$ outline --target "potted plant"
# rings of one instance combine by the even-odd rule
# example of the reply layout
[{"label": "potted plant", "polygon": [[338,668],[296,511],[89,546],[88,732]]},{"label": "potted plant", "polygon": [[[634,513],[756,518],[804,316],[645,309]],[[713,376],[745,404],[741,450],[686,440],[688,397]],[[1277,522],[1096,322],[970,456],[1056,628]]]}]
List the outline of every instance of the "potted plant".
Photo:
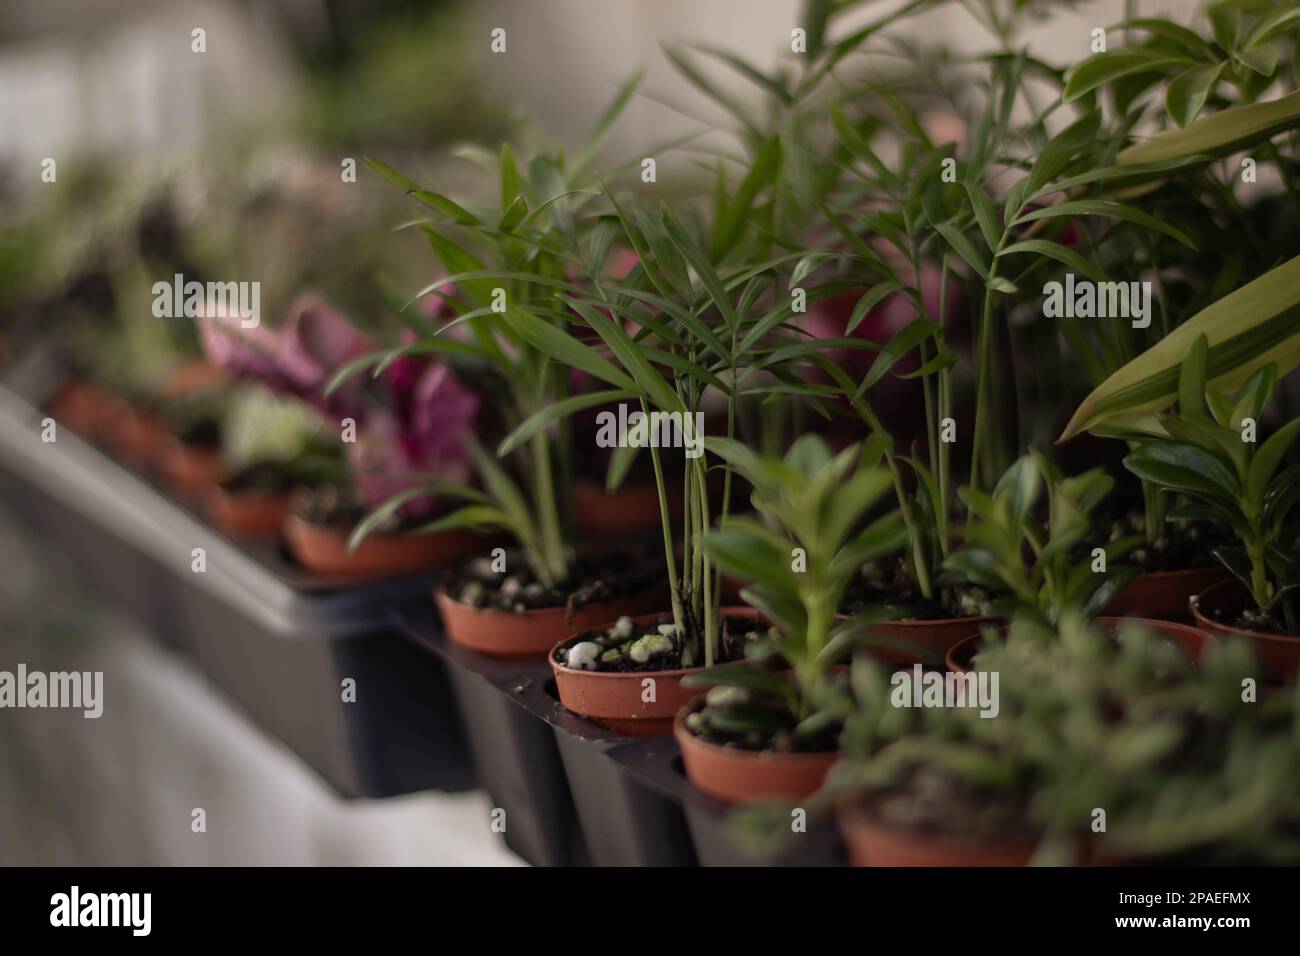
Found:
[{"label": "potted plant", "polygon": [[783,459],[762,458],[734,440],[711,439],[709,445],[754,488],[751,501],[763,521],[732,517],[702,538],[701,545],[722,570],[748,583],[741,595],[773,624],[768,634],[749,642],[746,662],[715,667],[685,677],[687,688],[710,688],[706,696],[683,707],[673,724],[689,780],[707,794],[728,802],[750,802],[775,798],[802,799],[818,790],[837,755],[838,724],[821,709],[837,666],[844,664],[857,636],[881,614],[868,612],[847,621],[837,619],[844,590],[862,563],[896,551],[907,533],[896,511],[887,513],[861,528],[864,519],[890,491],[890,476],[872,463],[862,464],[861,447],[853,445],[833,455],[822,439],[810,434],[797,441]]},{"label": "potted plant", "polygon": [[[350,481],[307,489],[284,524],[284,535],[298,563],[316,573],[347,576],[372,576],[430,569],[457,561],[471,540],[459,529],[442,535],[409,533],[430,523],[440,504],[410,476],[424,471],[452,484],[468,476],[470,432],[478,406],[478,396],[464,387],[444,364],[413,359],[392,363],[368,391],[357,382],[351,388],[326,390],[336,369],[372,350],[374,342],[317,297],[301,296],[277,329],[243,326],[237,317],[207,316],[199,319],[209,359],[236,379],[251,379],[310,404],[328,420],[347,456]],[[350,546],[359,523],[367,540],[365,548]]]},{"label": "potted plant", "polygon": [[1296,488],[1300,487],[1300,467],[1285,465],[1285,456],[1300,433],[1300,419],[1289,420],[1266,439],[1260,432],[1264,414],[1274,396],[1277,372],[1273,363],[1258,369],[1231,398],[1222,390],[1206,385],[1209,342],[1203,334],[1196,340],[1181,369],[1177,409],[1130,425],[1130,442],[1136,445],[1124,461],[1129,470],[1169,491],[1194,500],[1179,513],[1211,521],[1232,532],[1236,544],[1216,549],[1215,554],[1236,579],[1216,585],[1192,599],[1192,611],[1200,628],[1213,635],[1246,639],[1254,643],[1268,679],[1286,680],[1300,671],[1300,568],[1293,545],[1296,540]]},{"label": "potted plant", "polygon": [[[1017,461],[988,495],[968,488],[961,493],[972,515],[965,529],[965,544],[948,558],[948,567],[1000,594],[995,603],[1003,617],[1043,629],[1054,628],[1065,613],[1076,613],[1112,633],[1120,627],[1120,618],[1097,617],[1138,573],[1125,559],[1144,539],[1138,534],[1097,543],[1094,535],[1095,515],[1115,483],[1101,468],[1066,478],[1045,454],[1035,451]],[[1177,641],[1193,659],[1199,658],[1204,640],[1195,629],[1171,622],[1144,620],[1144,625]],[[968,671],[982,640],[975,635],[951,647],[945,657],[950,670]],[[1047,498],[1045,523],[1035,514],[1045,489]]]},{"label": "potted plant", "polygon": [[1215,647],[1195,668],[1175,645],[1150,631],[1145,621],[1129,621],[1119,635],[1086,625],[1082,617],[1069,612],[1047,632],[1024,619],[1013,625],[1007,639],[985,650],[983,664],[999,678],[996,715],[964,706],[911,709],[897,705],[898,686],[870,659],[855,659],[850,687],[853,700],[841,741],[846,754],[828,784],[854,862],[860,865],[970,866],[1168,861],[1186,857],[1260,860],[1294,859],[1300,848],[1289,834],[1295,823],[1294,789],[1298,764],[1289,740],[1297,702],[1288,694],[1256,702],[1243,694],[1242,678],[1255,668],[1241,648]]},{"label": "potted plant", "polygon": [[[484,380],[483,392],[494,396],[505,437],[496,456],[472,442],[470,452],[478,487],[446,482],[425,483],[426,490],[464,503],[425,530],[469,529],[503,533],[515,542],[513,553],[463,560],[435,595],[448,637],[475,650],[502,657],[540,657],[572,630],[655,609],[661,601],[662,572],[634,550],[576,549],[573,543],[570,415],[627,396],[631,380],[604,356],[565,331],[573,315],[554,293],[576,288],[570,274],[601,275],[612,250],[613,231],[591,211],[594,157],[635,88],[635,80],[620,93],[584,149],[572,159],[540,149],[521,164],[508,144],[494,162],[501,195],[497,208],[468,207],[422,187],[385,164],[371,159],[370,166],[436,215],[418,226],[448,274],[418,292],[417,299],[435,295],[443,304],[418,321],[414,340],[343,366],[334,379],[337,386],[367,367],[381,375],[395,359],[437,353]],[[614,387],[571,393],[572,369]],[[371,525],[362,523],[352,541],[362,542]]]}]

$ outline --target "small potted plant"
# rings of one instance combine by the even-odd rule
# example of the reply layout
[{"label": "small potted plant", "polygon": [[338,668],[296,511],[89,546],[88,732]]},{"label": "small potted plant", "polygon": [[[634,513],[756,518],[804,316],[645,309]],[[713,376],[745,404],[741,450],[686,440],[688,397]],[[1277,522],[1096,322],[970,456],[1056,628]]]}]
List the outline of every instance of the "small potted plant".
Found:
[{"label": "small potted plant", "polygon": [[[1017,461],[988,495],[966,488],[962,493],[972,516],[965,529],[965,544],[948,558],[948,567],[1000,594],[995,603],[1006,620],[1021,620],[1043,629],[1053,628],[1068,610],[1095,619],[1138,572],[1124,560],[1144,539],[1137,534],[1093,546],[1095,514],[1115,484],[1100,468],[1066,478],[1045,454],[1035,451]],[[1193,659],[1200,656],[1204,639],[1195,629],[1172,622],[1148,620],[1143,623],[1177,641]],[[953,646],[945,657],[950,670],[968,671],[983,638],[974,635]],[[1120,625],[1119,618],[1097,618],[1099,627],[1114,632]],[[1035,515],[1045,488],[1047,494],[1046,523]]]},{"label": "small potted plant", "polygon": [[1236,543],[1214,551],[1235,579],[1214,586],[1192,599],[1192,611],[1201,630],[1219,637],[1242,638],[1253,642],[1269,679],[1287,680],[1300,671],[1300,562],[1295,551],[1299,469],[1285,466],[1285,455],[1300,434],[1300,418],[1286,422],[1266,439],[1261,431],[1263,417],[1275,392],[1277,369],[1272,363],[1257,370],[1231,398],[1218,388],[1206,386],[1209,341],[1203,336],[1197,339],[1181,369],[1177,410],[1150,418],[1130,440],[1137,446],[1125,459],[1125,465],[1136,474],[1166,490],[1194,500],[1178,513],[1215,522],[1233,533]]},{"label": "small potted plant", "polygon": [[[345,382],[369,366],[378,375],[398,357],[437,353],[483,379],[482,393],[493,397],[505,437],[495,454],[471,442],[470,451],[478,486],[433,482],[426,490],[463,503],[430,527],[432,531],[462,528],[506,534],[516,547],[459,561],[434,595],[449,638],[486,655],[521,658],[540,657],[573,630],[651,611],[662,602],[662,571],[636,549],[577,548],[573,545],[571,415],[626,396],[630,379],[601,354],[565,330],[573,314],[554,294],[577,288],[574,265],[583,277],[605,273],[614,233],[591,211],[594,155],[636,87],[632,82],[620,93],[584,150],[572,158],[540,149],[522,164],[505,144],[492,171],[500,184],[499,204],[462,204],[419,185],[382,162],[370,160],[371,167],[435,214],[418,227],[447,273],[415,296],[440,300],[409,343],[366,356],[340,370],[335,383]],[[572,393],[573,370],[614,387]],[[369,525],[363,524],[353,542],[361,541]]]},{"label": "small potted plant", "polygon": [[703,538],[701,545],[723,571],[748,584],[741,595],[773,624],[769,633],[750,642],[745,663],[715,667],[685,677],[687,688],[710,688],[706,696],[683,707],[674,725],[688,778],[704,792],[729,803],[781,798],[800,800],[818,790],[837,755],[838,724],[823,706],[837,667],[845,663],[855,641],[881,613],[866,612],[846,622],[836,615],[847,583],[862,563],[896,551],[907,534],[897,512],[889,512],[862,527],[865,518],[890,492],[890,476],[882,469],[861,463],[861,447],[853,445],[833,455],[821,438],[809,435],[798,440],[783,459],[761,458],[738,442],[715,439],[709,445],[753,487],[752,504],[762,520],[732,518]]},{"label": "small potted plant", "polygon": [[440,363],[410,359],[392,362],[371,387],[327,388],[336,370],[372,350],[375,342],[314,295],[298,299],[278,328],[243,327],[237,317],[208,316],[199,320],[210,359],[234,378],[254,380],[304,401],[327,418],[347,456],[350,481],[305,489],[284,524],[284,534],[294,556],[307,570],[330,575],[371,576],[431,569],[459,560],[471,540],[456,528],[445,534],[410,534],[434,521],[439,504],[411,475],[432,474],[452,485],[469,474],[470,434],[479,398],[459,383],[451,369]]}]

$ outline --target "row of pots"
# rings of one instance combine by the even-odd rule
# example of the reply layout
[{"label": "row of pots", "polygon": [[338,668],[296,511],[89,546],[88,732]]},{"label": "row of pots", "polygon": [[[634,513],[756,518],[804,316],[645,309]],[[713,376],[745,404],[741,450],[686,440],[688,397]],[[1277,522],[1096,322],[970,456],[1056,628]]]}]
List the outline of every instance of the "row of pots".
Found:
[{"label": "row of pots", "polygon": [[[347,549],[351,528],[311,522],[294,513],[293,494],[237,490],[226,486],[227,469],[218,448],[177,438],[159,417],[138,407],[112,391],[87,382],[70,382],[50,405],[56,419],[87,440],[105,446],[126,465],[160,479],[177,498],[200,509],[211,524],[227,536],[250,538],[283,538],[297,562],[311,572],[337,577],[370,578],[454,566],[482,544],[481,536],[459,529],[430,535],[372,534],[354,550]],[[580,535],[594,539],[628,537],[657,528],[659,519],[657,492],[653,484],[633,484],[610,494],[597,482],[579,482],[575,488],[575,514]]]},{"label": "row of pots", "polygon": [[[586,609],[566,622],[563,609],[535,611],[521,615],[467,606],[440,590],[435,597],[446,635],[454,642],[491,656],[533,660],[545,655],[554,674],[559,700],[569,710],[616,732],[632,736],[673,735],[679,745],[684,769],[691,784],[704,793],[731,805],[769,799],[800,802],[820,790],[839,755],[835,753],[782,753],[747,751],[706,742],[686,730],[685,718],[702,703],[701,691],[681,685],[689,671],[605,672],[572,669],[557,661],[557,652],[582,633],[627,614],[639,625],[655,622],[666,602],[664,594],[653,592]],[[1218,573],[1198,570],[1165,574],[1146,589],[1160,597],[1176,583],[1192,588],[1213,581],[1203,594],[1184,595],[1182,607],[1166,599],[1166,606],[1193,613],[1197,626],[1128,614],[1098,619],[1102,626],[1117,630],[1123,620],[1139,621],[1174,641],[1188,657],[1197,661],[1208,644],[1219,638],[1242,637],[1252,640],[1264,665],[1264,679],[1280,681],[1292,678],[1300,667],[1300,639],[1243,632],[1220,624],[1212,618],[1240,601],[1240,586]],[[847,810],[840,819],[851,861],[860,865],[1024,865],[1036,849],[1031,844],[989,847],[889,830],[857,810]],[[941,654],[954,672],[970,669],[982,627],[997,623],[995,618],[979,617],[953,620],[888,622],[877,626],[877,634],[900,641],[899,650],[878,650],[874,655],[889,663],[912,663],[901,642],[924,645]],[[645,679],[653,679],[655,692],[647,701]],[[727,609],[727,614],[756,614],[749,608]]]}]

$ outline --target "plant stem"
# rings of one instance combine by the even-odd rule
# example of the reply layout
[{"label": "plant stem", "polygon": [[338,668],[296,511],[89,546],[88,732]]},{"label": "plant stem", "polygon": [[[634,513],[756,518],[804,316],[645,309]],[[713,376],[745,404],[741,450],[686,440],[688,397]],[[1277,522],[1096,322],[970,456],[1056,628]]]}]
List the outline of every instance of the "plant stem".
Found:
[{"label": "plant stem", "polygon": [[[684,639],[689,632],[685,629],[685,618],[681,602],[680,586],[672,538],[667,492],[665,484],[662,463],[656,446],[651,442],[650,451],[654,472],[660,508],[661,526],[665,551],[666,567],[669,581],[672,611],[677,634]],[[641,403],[643,413],[648,414],[646,403],[643,397]],[[684,664],[686,651],[683,647]]]}]

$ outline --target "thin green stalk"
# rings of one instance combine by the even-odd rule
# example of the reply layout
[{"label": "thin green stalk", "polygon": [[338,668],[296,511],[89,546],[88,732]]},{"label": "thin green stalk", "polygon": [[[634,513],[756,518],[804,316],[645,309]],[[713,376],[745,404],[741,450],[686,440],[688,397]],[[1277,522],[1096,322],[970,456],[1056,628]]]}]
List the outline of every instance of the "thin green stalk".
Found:
[{"label": "thin green stalk", "polygon": [[557,582],[564,580],[567,570],[567,562],[564,550],[564,542],[558,513],[550,459],[549,436],[543,431],[532,439],[534,472],[535,504],[540,520],[540,542],[544,563]]},{"label": "thin green stalk", "polygon": [[[649,449],[653,466],[660,508],[661,526],[670,591],[672,611],[677,634],[682,637],[688,633],[685,627],[685,617],[681,603],[680,584],[672,538],[668,499],[662,464],[657,448],[652,443]],[[647,412],[644,397],[641,402],[643,412]]]}]

